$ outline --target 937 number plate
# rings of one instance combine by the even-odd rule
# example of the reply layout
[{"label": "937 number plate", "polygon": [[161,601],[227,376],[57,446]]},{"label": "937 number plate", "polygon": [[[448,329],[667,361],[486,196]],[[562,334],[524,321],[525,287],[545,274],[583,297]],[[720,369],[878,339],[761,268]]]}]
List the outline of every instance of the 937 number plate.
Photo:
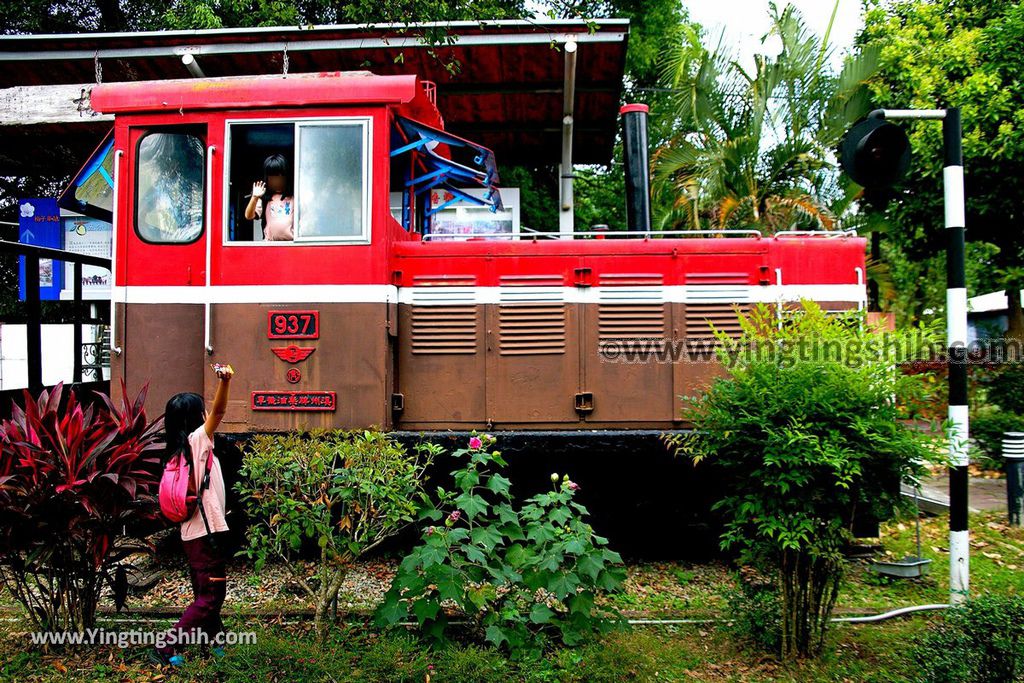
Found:
[{"label": "937 number plate", "polygon": [[302,311],[280,310],[269,311],[268,318],[268,339],[319,339],[319,311],[307,310]]}]

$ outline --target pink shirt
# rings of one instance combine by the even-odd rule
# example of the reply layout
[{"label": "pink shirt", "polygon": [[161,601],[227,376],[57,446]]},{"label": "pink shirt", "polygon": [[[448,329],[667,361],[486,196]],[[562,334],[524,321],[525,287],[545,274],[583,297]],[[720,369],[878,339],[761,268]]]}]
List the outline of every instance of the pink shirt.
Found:
[{"label": "pink shirt", "polygon": [[264,239],[279,241],[294,239],[293,230],[293,197],[285,197],[277,193],[268,198],[260,198],[256,205],[255,210],[256,215],[262,218],[264,202],[266,199],[267,215],[263,220]]},{"label": "pink shirt", "polygon": [[[210,530],[215,532],[228,530],[225,515],[226,502],[225,487],[219,460],[213,453],[213,442],[207,434],[203,424],[188,436],[188,441],[191,448],[193,460],[193,474],[196,479],[196,490],[199,490],[205,470],[208,457],[213,457],[213,462],[208,487],[203,493],[202,500]],[[180,526],[182,540],[191,540],[208,534],[198,504],[194,515]]]}]

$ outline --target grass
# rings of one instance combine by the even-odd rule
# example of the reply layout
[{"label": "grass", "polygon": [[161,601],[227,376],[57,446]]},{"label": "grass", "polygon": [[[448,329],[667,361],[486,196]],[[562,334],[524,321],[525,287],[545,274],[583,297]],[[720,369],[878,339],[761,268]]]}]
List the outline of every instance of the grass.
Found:
[{"label": "grass", "polygon": [[[843,626],[833,631],[831,651],[819,660],[784,665],[767,656],[738,647],[718,629],[692,626],[641,628],[615,633],[573,649],[556,649],[539,661],[513,662],[499,651],[466,641],[431,650],[409,632],[380,633],[361,624],[336,627],[325,645],[317,645],[307,626],[228,622],[228,629],[256,631],[257,644],[233,646],[224,660],[190,659],[178,676],[147,664],[145,648],[83,647],[47,654],[22,648],[24,635],[10,629],[0,634],[0,661],[4,662],[0,681],[152,681],[170,679],[194,681],[362,681],[399,682],[412,681],[455,682],[553,681],[568,682],[637,681],[912,681],[913,667],[905,651],[905,643],[924,627],[925,618],[872,626]],[[169,623],[145,627],[165,628]]]},{"label": "grass", "polygon": [[[736,585],[735,571],[722,561],[697,565],[678,563],[642,564],[628,567],[627,591],[610,602],[627,613],[649,616],[681,616],[697,618],[716,616],[726,605],[722,594]],[[920,579],[893,579],[874,573],[868,560],[850,560],[836,607],[838,613],[883,612],[897,607],[948,602],[949,592],[948,516],[921,519],[922,556],[931,559],[930,574]],[[983,512],[970,515],[971,545],[971,594],[1014,594],[1024,592],[1021,575],[1024,570],[1024,528],[1007,526],[1005,512]],[[882,525],[880,540],[887,558],[897,559],[916,554],[914,523],[910,516]]]},{"label": "grass", "polygon": [[[191,660],[179,676],[148,664],[144,647],[89,646],[44,653],[28,646],[25,623],[0,621],[0,682],[197,680],[202,681],[424,681],[429,673],[433,683],[448,681],[752,681],[851,681],[880,682],[916,680],[916,671],[908,651],[921,632],[942,615],[931,613],[869,625],[836,624],[830,634],[830,646],[819,660],[783,664],[762,653],[746,649],[718,627],[702,625],[635,627],[574,648],[553,649],[542,661],[511,662],[504,653],[468,640],[433,650],[408,631],[381,632],[361,622],[336,626],[324,647],[314,641],[307,623],[256,622],[236,617],[227,619],[229,630],[257,632],[257,644],[233,646],[222,661]],[[722,617],[725,591],[734,583],[734,572],[723,562],[694,565],[683,563],[649,563],[630,566],[626,594],[613,600],[620,609],[646,616]],[[948,518],[922,519],[922,554],[933,559],[931,575],[921,580],[887,580],[871,572],[866,561],[852,561],[837,606],[837,612],[877,612],[908,605],[948,601]],[[980,513],[971,516],[971,594],[1024,592],[1020,576],[1024,563],[1024,530],[1005,525],[1005,513]],[[880,539],[886,552],[896,559],[915,552],[913,519],[898,519],[883,526]],[[152,623],[104,622],[106,628],[164,630],[174,622],[170,619]]]},{"label": "grass", "polygon": [[[932,559],[930,575],[916,580],[900,580],[881,577],[870,570],[867,562],[852,563],[837,605],[837,609],[879,609],[917,604],[949,602],[948,516],[921,518],[922,557]],[[1024,570],[1024,528],[1007,526],[1005,512],[985,512],[970,515],[970,589],[972,595],[995,594],[1018,594],[1024,591],[1021,575]],[[913,518],[903,518],[883,525],[880,540],[892,559],[917,554]]]}]

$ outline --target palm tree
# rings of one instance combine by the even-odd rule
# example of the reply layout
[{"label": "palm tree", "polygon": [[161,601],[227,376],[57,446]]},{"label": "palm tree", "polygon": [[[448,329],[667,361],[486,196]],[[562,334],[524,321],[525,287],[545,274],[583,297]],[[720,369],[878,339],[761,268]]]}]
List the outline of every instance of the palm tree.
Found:
[{"label": "palm tree", "polygon": [[719,229],[757,227],[767,231],[832,228],[850,212],[858,189],[839,175],[834,151],[848,126],[869,112],[869,95],[864,83],[877,69],[878,53],[872,48],[847,57],[838,75],[825,65],[833,49],[828,44],[831,22],[823,39],[808,31],[799,13],[791,6],[780,12],[773,1],[770,6],[772,28],[768,36],[777,36],[782,48],[777,56],[756,55],[753,72],[746,71],[722,45],[721,37],[715,47],[707,47],[698,29],[686,27],[682,42],[673,47],[662,64],[662,84],[671,94],[672,136],[654,153],[655,191],[667,207],[658,218],[658,227],[684,229],[700,226]]}]

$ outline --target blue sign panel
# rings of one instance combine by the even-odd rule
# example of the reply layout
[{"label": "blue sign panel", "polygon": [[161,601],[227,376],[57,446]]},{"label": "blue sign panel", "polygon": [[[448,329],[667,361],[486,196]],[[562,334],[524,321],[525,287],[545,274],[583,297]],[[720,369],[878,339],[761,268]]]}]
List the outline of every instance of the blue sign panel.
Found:
[{"label": "blue sign panel", "polygon": [[[29,244],[57,249],[63,249],[63,230],[56,198],[19,199],[19,241],[24,244]],[[63,268],[49,259],[40,259],[40,296],[42,300],[59,300],[63,283]],[[25,258],[19,257],[19,295],[21,300],[25,300]]]}]

